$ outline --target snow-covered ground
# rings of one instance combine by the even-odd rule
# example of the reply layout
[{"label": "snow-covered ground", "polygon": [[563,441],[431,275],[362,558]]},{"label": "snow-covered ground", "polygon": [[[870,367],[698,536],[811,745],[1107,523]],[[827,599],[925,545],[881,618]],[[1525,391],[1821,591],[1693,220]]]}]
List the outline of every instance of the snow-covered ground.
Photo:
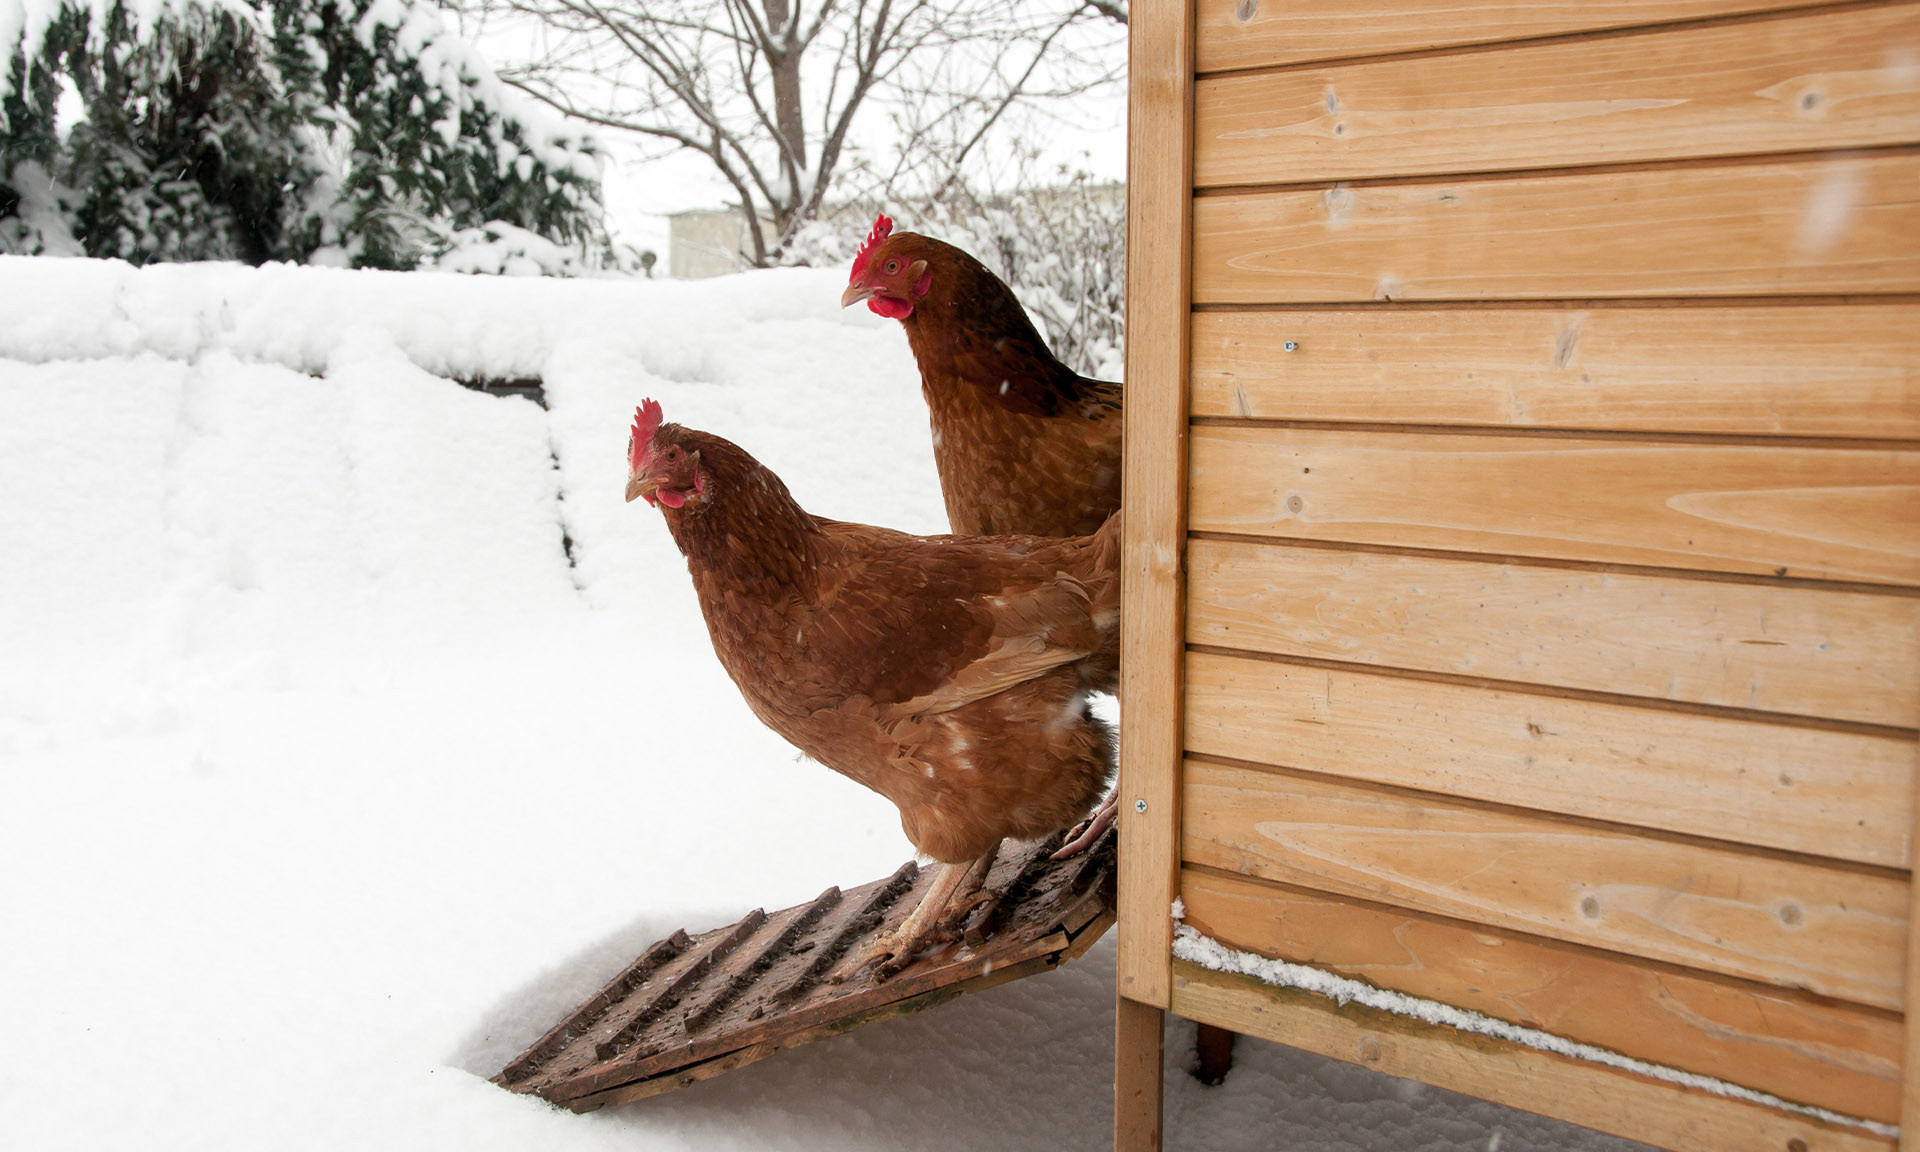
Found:
[{"label": "snow-covered ground", "polygon": [[[171,266],[0,257],[0,1113],[0,1144],[11,1149],[1097,1149],[1109,1146],[1112,941],[1068,968],[801,1050],[657,1100],[579,1117],[494,1088],[485,1078],[660,934],[706,928],[884,875],[910,854],[891,805],[794,754],[753,719],[712,656],[680,559],[654,511],[622,502],[625,431],[635,403],[652,395],[672,419],[728,435],[775,468],[813,511],[929,533],[945,528],[915,371],[898,325],[838,305],[840,273],[789,269],[696,283],[515,280],[269,267]],[[1208,1090],[1182,1074],[1192,1030],[1177,1024],[1168,1045],[1170,1149],[1413,1150],[1624,1149],[1628,1144],[1245,1039],[1227,1084]],[[461,378],[540,378],[551,408],[461,388]]]}]

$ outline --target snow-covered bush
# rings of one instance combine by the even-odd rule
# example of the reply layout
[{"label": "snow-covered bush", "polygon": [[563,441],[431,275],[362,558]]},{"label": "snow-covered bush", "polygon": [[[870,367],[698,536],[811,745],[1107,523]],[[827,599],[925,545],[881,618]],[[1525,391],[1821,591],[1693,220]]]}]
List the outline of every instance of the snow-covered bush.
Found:
[{"label": "snow-covered bush", "polygon": [[8,62],[0,81],[0,251],[112,256],[138,263],[197,259],[278,260],[405,269],[432,262],[456,246],[463,231],[495,224],[527,231],[574,252],[571,268],[595,267],[606,257],[593,144],[512,94],[426,0],[0,0],[0,48]]},{"label": "snow-covered bush", "polygon": [[503,222],[495,221],[479,227],[458,230],[450,238],[449,247],[432,264],[439,270],[475,274],[537,276],[576,276],[589,272],[578,249],[557,244],[536,233]]}]

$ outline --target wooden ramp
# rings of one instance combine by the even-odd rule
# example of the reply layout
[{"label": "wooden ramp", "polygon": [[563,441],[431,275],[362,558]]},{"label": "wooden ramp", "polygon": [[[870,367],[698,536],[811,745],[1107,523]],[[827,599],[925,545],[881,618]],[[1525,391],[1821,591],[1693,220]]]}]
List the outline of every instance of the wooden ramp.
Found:
[{"label": "wooden ramp", "polygon": [[693,936],[681,930],[649,947],[628,967],[492,1079],[512,1091],[535,1094],[579,1113],[668,1092],[866,1023],[922,1010],[962,995],[1050,969],[1084,952],[1113,923],[1116,835],[1111,829],[1086,852],[1062,862],[1048,859],[1061,837],[1004,848],[987,885],[1007,893],[993,912],[977,912],[965,927],[965,939],[927,953],[883,983],[853,970],[872,938],[903,921],[937,874],[907,862],[890,877],[845,892],[831,887],[814,901],[769,914],[757,909],[737,923]]}]

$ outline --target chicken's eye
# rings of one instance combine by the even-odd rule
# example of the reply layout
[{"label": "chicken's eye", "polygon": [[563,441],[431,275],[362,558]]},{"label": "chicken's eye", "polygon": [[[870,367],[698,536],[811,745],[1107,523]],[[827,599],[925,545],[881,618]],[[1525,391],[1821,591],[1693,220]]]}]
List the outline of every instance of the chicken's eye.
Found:
[{"label": "chicken's eye", "polygon": [[897,274],[900,267],[898,259],[888,261],[885,271],[889,274]]},{"label": "chicken's eye", "polygon": [[679,456],[678,448],[669,446],[664,453],[664,458],[666,462],[671,463],[676,462]]}]

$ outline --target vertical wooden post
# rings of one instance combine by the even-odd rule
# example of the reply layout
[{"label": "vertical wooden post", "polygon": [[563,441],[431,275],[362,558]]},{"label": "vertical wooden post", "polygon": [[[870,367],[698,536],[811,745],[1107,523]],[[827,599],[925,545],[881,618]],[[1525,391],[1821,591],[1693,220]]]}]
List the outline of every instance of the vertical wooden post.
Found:
[{"label": "vertical wooden post", "polygon": [[1163,1044],[1165,1013],[1159,1008],[1118,995],[1116,1001],[1114,1103],[1114,1148],[1118,1150],[1158,1149],[1161,1143]]},{"label": "vertical wooden post", "polygon": [[[1902,1075],[1903,1079],[1899,1147],[1903,1149],[1920,1149],[1920,884],[1910,874],[1909,921],[1905,970],[1904,1006],[1906,1031],[1906,1049]],[[1909,840],[1909,864],[1920,864],[1920,780],[1915,780],[1914,825]]]},{"label": "vertical wooden post", "polygon": [[1115,1145],[1133,1152],[1160,1147],[1162,1024],[1171,993],[1171,904],[1177,892],[1184,627],[1184,574],[1190,321],[1190,264],[1194,15],[1191,0],[1140,0],[1131,11],[1128,194],[1121,731],[1119,780],[1120,846],[1115,1089]]},{"label": "vertical wooden post", "polygon": [[1227,1028],[1201,1023],[1198,1027],[1196,1039],[1196,1067],[1193,1075],[1203,1083],[1213,1087],[1223,1083],[1232,1066],[1232,1051],[1237,1034]]}]

